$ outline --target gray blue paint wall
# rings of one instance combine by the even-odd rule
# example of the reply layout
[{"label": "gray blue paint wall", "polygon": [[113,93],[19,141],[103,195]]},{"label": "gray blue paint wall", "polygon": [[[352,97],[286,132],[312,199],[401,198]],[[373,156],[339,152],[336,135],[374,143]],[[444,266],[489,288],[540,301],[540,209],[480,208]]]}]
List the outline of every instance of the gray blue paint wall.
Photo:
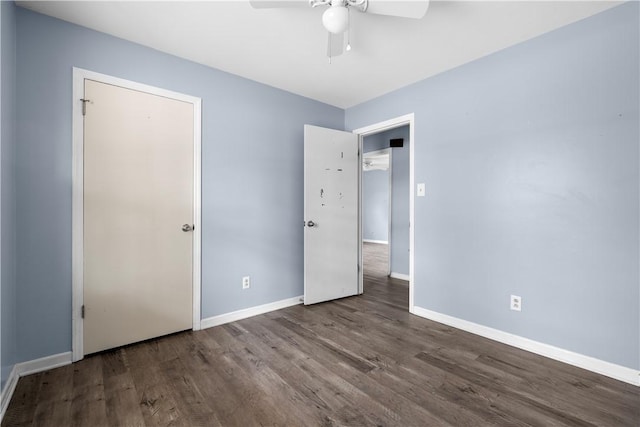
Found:
[{"label": "gray blue paint wall", "polygon": [[[409,276],[409,270],[410,245],[409,238],[410,198],[409,141],[409,126],[403,126],[365,137],[363,143],[363,151],[367,152],[389,147],[391,139],[401,138],[405,141],[403,147],[392,148],[391,163],[391,226],[389,243],[390,243],[390,272]],[[375,229],[377,234],[381,234],[383,229],[388,235],[388,216],[383,224],[381,215],[375,218],[376,222],[372,221],[368,224],[366,214],[368,208],[364,192],[363,197],[363,238],[367,238],[367,224],[370,231]],[[387,177],[387,187],[376,185],[377,192],[373,194],[373,188],[367,188],[368,174],[377,172],[367,172],[363,180],[363,192],[370,191],[368,200],[379,200],[384,194],[388,194],[388,174]],[[373,182],[369,182],[369,187],[373,187]]]},{"label": "gray blue paint wall", "polygon": [[[23,361],[71,350],[71,103],[72,67],[78,67],[195,96],[202,98],[202,313],[204,318],[297,296],[303,294],[303,230],[301,226],[303,203],[303,125],[307,123],[332,128],[344,128],[343,110],[165,54],[116,38],[22,9],[17,7],[17,118],[16,183],[17,205],[16,227],[21,230],[17,245],[17,337],[18,359]],[[251,275],[251,290],[241,290],[241,277]]]},{"label": "gray blue paint wall", "polygon": [[14,158],[16,142],[14,130],[15,114],[15,34],[15,7],[13,2],[1,1],[0,6],[0,110],[0,265],[0,344],[1,378],[0,390],[4,390],[5,384],[16,361],[16,335],[17,331],[16,312],[15,245],[16,241],[15,226],[16,221],[15,210],[15,175]]},{"label": "gray blue paint wall", "polygon": [[[16,336],[15,361],[23,361],[71,350],[71,66],[76,66],[201,97],[203,101],[203,318],[298,295],[302,292],[302,182],[302,123],[352,129],[415,112],[415,179],[427,183],[427,197],[415,199],[415,304],[422,307],[632,368],[640,369],[639,202],[639,56],[638,3],[631,2],[345,111],[18,8],[2,3],[2,24],[2,354]],[[5,87],[12,80],[4,72],[15,53],[15,114],[7,113]],[[508,298],[511,293],[524,297],[522,313],[508,311]],[[7,24],[17,29],[15,51],[5,49]],[[10,255],[11,239],[6,239],[7,224],[22,231]],[[241,292],[238,278],[251,274],[252,292]],[[12,258],[16,262],[14,279],[5,279]]]},{"label": "gray blue paint wall", "polygon": [[[389,196],[390,190],[389,186],[390,182],[389,171],[375,170],[363,172],[362,195],[362,231],[364,240],[388,241],[389,237]],[[388,148],[389,144],[378,134],[363,137],[362,147],[363,153],[368,153]]]},{"label": "gray blue paint wall", "polygon": [[[415,198],[415,305],[424,308],[634,369],[640,368],[639,187],[639,50],[639,3],[628,3],[346,110],[346,129],[354,129],[415,112],[415,183],[426,182],[426,197]],[[522,296],[522,312],[509,311],[509,294]]]},{"label": "gray blue paint wall", "polygon": [[367,171],[363,171],[362,186],[362,238],[366,241],[374,241],[380,243],[388,243],[389,237],[389,205],[390,181],[389,170],[371,170]]}]

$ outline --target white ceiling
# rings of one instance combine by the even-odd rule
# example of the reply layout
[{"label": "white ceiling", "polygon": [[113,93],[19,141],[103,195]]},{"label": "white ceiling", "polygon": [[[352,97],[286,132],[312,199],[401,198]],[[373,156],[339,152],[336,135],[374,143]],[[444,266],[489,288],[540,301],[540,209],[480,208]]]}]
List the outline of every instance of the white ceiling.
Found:
[{"label": "white ceiling", "polygon": [[17,1],[19,6],[122,38],[165,52],[342,108],[347,108],[594,14],[621,3],[612,1],[432,1],[425,17],[418,20],[352,12],[351,51],[333,59],[330,65],[326,55],[327,34],[321,23],[322,8],[253,9],[248,1],[135,1]]}]

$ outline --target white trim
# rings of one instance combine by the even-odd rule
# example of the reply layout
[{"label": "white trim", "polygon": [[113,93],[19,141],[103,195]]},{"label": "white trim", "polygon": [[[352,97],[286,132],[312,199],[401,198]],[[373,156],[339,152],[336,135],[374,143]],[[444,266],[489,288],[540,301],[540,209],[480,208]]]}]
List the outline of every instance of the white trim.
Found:
[{"label": "white trim", "polygon": [[15,368],[19,377],[21,377],[59,367],[68,365],[72,363],[72,352],[65,352],[16,364]]},{"label": "white trim", "polygon": [[236,321],[263,314],[285,308],[301,304],[303,303],[303,295],[261,305],[231,312],[224,314],[202,319],[201,324],[202,329],[208,328]]},{"label": "white trim", "polygon": [[15,364],[11,371],[0,397],[0,423],[1,423],[8,407],[18,382],[19,378],[17,371]]},{"label": "white trim", "polygon": [[387,207],[387,234],[388,242],[387,259],[386,272],[388,276],[391,272],[392,264],[391,266],[393,248],[392,244],[392,221],[394,220],[393,213],[393,199],[394,195],[393,188],[393,175],[394,171],[393,162],[394,158],[392,149],[388,148],[389,163],[388,172],[388,192],[387,196],[388,200]]},{"label": "white trim", "polygon": [[194,212],[193,224],[196,226],[193,235],[193,279],[192,326],[193,330],[201,330],[201,234],[202,230],[201,213],[201,99],[188,95],[74,67],[73,68],[72,110],[73,165],[72,182],[72,346],[73,362],[83,359],[83,322],[81,316],[81,308],[83,301],[83,150],[83,127],[82,104],[80,100],[84,95],[84,80],[88,79],[169,98],[193,104],[194,114]]},{"label": "white trim", "polygon": [[454,317],[415,306],[413,314],[490,339],[571,365],[613,378],[640,387],[640,371],[570,351],[492,328]]},{"label": "white trim", "polygon": [[357,245],[358,255],[358,295],[362,294],[364,290],[364,271],[363,248],[362,242],[363,240],[363,187],[364,177],[363,160],[364,156],[363,147],[364,136],[357,136],[358,142],[358,210],[357,214],[358,228],[358,241]]},{"label": "white trim", "polygon": [[190,97],[193,101],[194,113],[194,163],[193,167],[194,179],[194,201],[193,221],[194,229],[192,247],[193,260],[192,261],[192,279],[193,283],[192,294],[193,301],[192,312],[192,329],[196,331],[201,329],[201,243],[202,239],[201,192],[201,180],[202,174],[201,170],[202,118],[202,107],[200,98]]},{"label": "white trim", "polygon": [[19,378],[28,375],[67,365],[72,364],[72,352],[66,352],[37,359],[16,364],[13,368],[8,378],[0,400],[0,422],[2,421],[18,382]]},{"label": "white trim", "polygon": [[363,136],[367,136],[373,134],[379,133],[399,127],[414,122],[414,113],[410,113],[405,115],[380,122],[367,126],[355,129],[352,132]]},{"label": "white trim", "polygon": [[83,193],[84,169],[83,130],[82,105],[78,100],[84,97],[84,75],[83,70],[73,68],[72,109],[72,138],[73,142],[72,179],[72,348],[73,360],[77,361],[83,359],[83,322],[81,316],[81,308],[83,301],[83,227]]},{"label": "white trim", "polygon": [[[409,125],[409,133],[410,177],[409,181],[410,189],[410,202],[409,215],[410,233],[409,264],[409,312],[414,313],[414,290],[415,264],[414,260],[415,254],[415,241],[414,236],[415,232],[414,219],[415,215],[414,202],[415,163],[414,159],[415,147],[415,114],[412,113],[367,126],[353,130],[352,132],[360,136],[360,148],[362,151],[362,140],[365,136],[385,131],[406,125]],[[361,284],[363,272],[361,268],[360,273]]]},{"label": "white trim", "polygon": [[389,277],[402,280],[409,281],[410,281],[410,276],[406,274],[394,272],[389,273]]},{"label": "white trim", "polygon": [[363,244],[364,243],[368,243],[381,244],[388,245],[389,242],[387,241],[382,240],[366,239],[362,239]]}]

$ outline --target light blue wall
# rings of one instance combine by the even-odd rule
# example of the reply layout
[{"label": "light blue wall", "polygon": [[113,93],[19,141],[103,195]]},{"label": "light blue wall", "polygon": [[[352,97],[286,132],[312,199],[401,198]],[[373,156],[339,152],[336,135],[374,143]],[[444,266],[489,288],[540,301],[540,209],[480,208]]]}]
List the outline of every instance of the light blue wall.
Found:
[{"label": "light blue wall", "polygon": [[[115,38],[22,9],[17,7],[17,160],[17,228],[21,230],[17,244],[18,314],[18,358],[27,360],[71,350],[71,100],[72,66],[79,67],[188,94],[202,98],[202,216],[202,314],[204,318],[300,295],[303,291],[303,212],[303,127],[305,123],[340,129],[344,124],[343,110],[193,63]],[[251,290],[241,290],[241,277],[252,275]]]},{"label": "light blue wall", "polygon": [[[345,127],[352,129],[415,112],[415,179],[426,184],[426,198],[415,198],[415,305],[635,369],[640,368],[639,203],[639,3],[629,2],[605,12],[347,110]],[[508,310],[509,294],[523,297],[522,313]]]},{"label": "light blue wall", "polygon": [[[409,179],[410,171],[409,163],[410,159],[409,152],[409,125],[365,137],[363,144],[363,151],[367,152],[389,147],[390,139],[400,138],[404,140],[403,148],[392,148],[391,164],[392,184],[390,256],[390,271],[394,273],[409,275],[409,220],[410,198]],[[388,219],[385,219],[385,223],[376,223],[375,227],[386,231],[388,227]],[[386,187],[379,186],[378,191],[384,194]],[[364,226],[367,225],[365,216],[363,220]],[[363,206],[363,217],[367,207]],[[365,236],[366,227],[363,231],[363,236]],[[365,188],[367,176],[365,174]]]},{"label": "light blue wall", "polygon": [[0,35],[1,39],[0,52],[0,97],[1,101],[0,114],[0,225],[0,334],[1,390],[3,390],[7,379],[16,359],[16,291],[15,268],[15,179],[14,157],[15,147],[14,120],[15,92],[15,7],[13,2],[4,1],[0,3]]},{"label": "light blue wall", "polygon": [[[203,97],[203,318],[296,295],[302,293],[302,123],[353,129],[412,112],[416,114],[415,145],[416,182],[427,182],[427,198],[416,198],[416,305],[636,369],[640,368],[639,209],[638,4],[632,1],[609,11],[347,110],[343,111],[44,16],[17,8],[16,144],[6,147],[4,115],[2,119],[2,224],[5,231],[7,203],[5,151],[15,149],[16,211],[12,228],[21,230],[17,245],[17,305],[11,309],[19,326],[16,362],[71,350],[71,269],[71,66],[75,66]],[[2,238],[2,352],[6,350],[6,291],[6,241]],[[511,293],[523,296],[523,312],[508,311],[508,298]],[[252,291],[240,291],[239,277],[252,275]],[[4,47],[6,7],[3,3],[2,42]],[[3,104],[6,53],[2,51]]]},{"label": "light blue wall", "polygon": [[384,149],[389,147],[389,141],[384,138],[384,132],[370,135],[363,138],[363,152],[370,152]]},{"label": "light blue wall", "polygon": [[[363,239],[388,241],[389,227],[389,172],[377,170],[373,171],[363,172],[362,199],[362,227]],[[390,144],[382,138],[380,133],[365,137],[363,140],[362,149],[364,153],[371,152],[387,148]]]},{"label": "light blue wall", "polygon": [[410,175],[409,164],[409,126],[405,126],[382,133],[388,144],[390,139],[401,138],[405,140],[402,148],[397,147],[392,149],[392,192],[391,215],[392,219],[391,224],[391,245],[390,258],[391,272],[400,274],[409,275],[409,236],[410,184],[409,179]]},{"label": "light blue wall", "polygon": [[364,240],[373,240],[388,243],[389,233],[389,197],[390,185],[389,170],[370,170],[368,171],[363,171],[362,192],[362,231]]}]

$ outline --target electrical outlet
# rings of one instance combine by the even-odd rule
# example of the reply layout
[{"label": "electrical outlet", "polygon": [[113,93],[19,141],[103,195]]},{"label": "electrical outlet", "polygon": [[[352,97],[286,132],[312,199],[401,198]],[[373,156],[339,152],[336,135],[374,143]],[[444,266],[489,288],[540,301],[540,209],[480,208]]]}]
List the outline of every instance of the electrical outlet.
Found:
[{"label": "electrical outlet", "polygon": [[242,287],[243,289],[247,289],[250,288],[250,276],[244,276],[242,279]]},{"label": "electrical outlet", "polygon": [[510,309],[516,311],[521,311],[522,307],[522,300],[521,296],[511,295],[510,300]]}]

